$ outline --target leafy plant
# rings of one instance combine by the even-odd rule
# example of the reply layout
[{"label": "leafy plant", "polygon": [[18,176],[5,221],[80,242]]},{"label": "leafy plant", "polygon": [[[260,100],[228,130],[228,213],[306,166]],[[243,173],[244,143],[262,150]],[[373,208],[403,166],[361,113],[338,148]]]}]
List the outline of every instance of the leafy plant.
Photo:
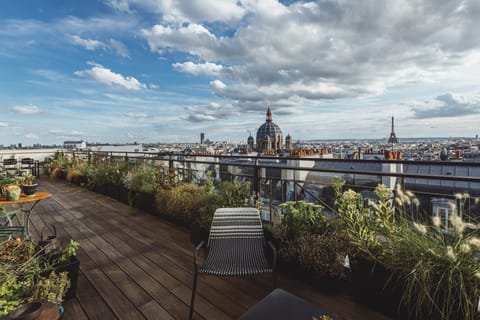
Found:
[{"label": "leafy plant", "polygon": [[293,202],[295,201],[290,201],[285,203],[280,204],[281,211],[282,213],[280,226],[284,229],[285,235],[288,239],[293,239],[307,233],[313,233],[320,234],[326,232],[329,224],[329,220],[325,216],[321,214],[322,206],[304,201]]},{"label": "leafy plant", "polygon": [[36,278],[40,271],[39,260],[39,254],[33,252],[33,247],[31,243],[27,241],[15,240],[7,240],[0,243],[0,317],[14,310],[20,305],[25,302],[33,287]]},{"label": "leafy plant", "polygon": [[19,240],[7,240],[0,242],[0,316],[8,313],[14,310],[20,305],[24,303],[34,301],[51,302],[56,304],[60,304],[70,284],[66,273],[57,274],[51,271],[48,276],[39,276],[43,273],[51,268],[52,264],[56,264],[68,261],[71,256],[75,255],[79,244],[71,239],[69,244],[54,261],[48,261],[48,257],[44,256],[44,248],[40,248],[31,241],[17,239]]},{"label": "leafy plant", "polygon": [[123,185],[128,189],[128,202],[131,207],[139,195],[139,193],[150,193],[152,194],[156,192],[158,188],[161,175],[160,171],[161,167],[156,166],[149,164],[144,163],[128,171],[123,181]]},{"label": "leafy plant", "polygon": [[19,280],[17,276],[11,275],[3,276],[1,278],[2,281],[0,287],[0,316],[3,316],[13,311],[22,304],[23,299],[22,298],[23,294],[22,290],[26,285],[25,281]]},{"label": "leafy plant", "polygon": [[30,174],[25,174],[17,178],[18,183],[19,183],[22,185],[29,186],[34,185],[38,182],[36,182],[36,178],[34,175]]},{"label": "leafy plant", "polygon": [[36,301],[43,302],[48,302],[56,304],[62,304],[64,296],[70,286],[70,281],[68,278],[67,272],[62,272],[58,274],[52,271],[48,277],[40,277],[36,282],[31,293],[27,299],[28,302],[32,302]]},{"label": "leafy plant", "polygon": [[185,225],[190,225],[196,217],[198,217],[200,208],[203,202],[205,194],[205,188],[190,184],[181,184],[171,188],[159,188],[156,195],[156,200],[158,211],[167,218],[177,223]]},{"label": "leafy plant", "polygon": [[355,246],[371,259],[381,263],[403,282],[402,302],[407,308],[413,318],[427,317],[431,319],[478,319],[477,302],[480,295],[480,262],[476,254],[480,248],[480,239],[476,236],[479,225],[464,222],[462,218],[453,213],[450,217],[450,227],[446,231],[440,227],[440,218],[434,217],[431,224],[423,224],[412,219],[411,208],[418,203],[413,194],[397,189],[396,198],[392,201],[388,195],[392,192],[383,186],[378,186],[376,190],[379,201],[373,206],[370,213],[359,205],[359,195],[351,190],[343,192],[337,200],[339,214],[344,222],[350,239]]},{"label": "leafy plant", "polygon": [[250,183],[230,182],[222,182],[215,191],[209,179],[206,184],[206,192],[199,211],[200,217],[200,225],[202,229],[209,230],[210,228],[214,213],[217,208],[228,207],[240,207],[251,206],[250,201]]},{"label": "leafy plant", "polygon": [[61,264],[69,261],[72,257],[76,256],[78,247],[80,246],[79,242],[76,241],[72,239],[70,239],[70,241],[68,245],[62,251],[57,261],[56,259],[56,264]]},{"label": "leafy plant", "polygon": [[322,234],[306,233],[295,239],[287,240],[279,251],[280,256],[286,260],[300,265],[305,270],[314,272],[315,276],[320,278],[341,279],[347,279],[350,271],[344,268],[345,257],[353,252],[347,236],[342,232],[331,232]]}]

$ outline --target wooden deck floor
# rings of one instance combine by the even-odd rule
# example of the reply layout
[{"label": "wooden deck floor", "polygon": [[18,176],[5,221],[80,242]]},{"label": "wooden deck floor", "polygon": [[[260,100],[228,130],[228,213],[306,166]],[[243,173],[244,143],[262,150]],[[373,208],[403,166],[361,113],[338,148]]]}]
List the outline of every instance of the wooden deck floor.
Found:
[{"label": "wooden deck floor", "polygon": [[[192,246],[187,229],[176,226],[152,215],[130,207],[111,198],[62,182],[51,183],[42,179],[40,190],[52,192],[52,197],[39,203],[32,215],[32,234],[36,237],[45,224],[55,224],[59,235],[65,235],[79,241],[81,245],[78,253],[81,263],[77,294],[75,298],[65,303],[65,319],[187,319],[193,274]],[[222,278],[201,276],[198,285],[195,313],[196,319],[235,319],[254,305],[272,290],[271,276],[248,278]],[[352,298],[345,294],[331,295],[280,273],[278,286],[346,319],[388,319],[354,302]]]}]

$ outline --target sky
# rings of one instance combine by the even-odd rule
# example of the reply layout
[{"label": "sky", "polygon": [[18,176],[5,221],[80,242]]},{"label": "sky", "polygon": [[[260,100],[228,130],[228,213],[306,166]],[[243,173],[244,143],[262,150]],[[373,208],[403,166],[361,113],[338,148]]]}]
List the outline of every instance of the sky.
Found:
[{"label": "sky", "polygon": [[391,117],[395,116],[395,130],[398,137],[473,137],[480,132],[480,4],[479,0],[404,0],[400,1],[366,0],[309,1],[243,0],[17,0],[0,2],[0,144],[61,144],[66,140],[119,143],[144,142],[198,142],[202,131],[210,141],[245,141],[264,122],[267,105],[271,107],[274,121],[295,140],[320,139],[361,139],[386,138],[390,132]]}]

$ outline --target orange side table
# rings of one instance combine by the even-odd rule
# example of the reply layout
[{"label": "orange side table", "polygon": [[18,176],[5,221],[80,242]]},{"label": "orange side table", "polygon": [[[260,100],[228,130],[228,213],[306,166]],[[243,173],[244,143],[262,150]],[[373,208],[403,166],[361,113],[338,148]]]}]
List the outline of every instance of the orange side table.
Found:
[{"label": "orange side table", "polygon": [[[37,192],[31,196],[26,196],[22,194],[18,200],[11,201],[7,201],[5,197],[0,197],[0,205],[4,206],[7,205],[24,204],[33,202],[33,205],[27,209],[23,208],[19,211],[23,213],[23,225],[25,228],[25,234],[27,238],[30,238],[29,228],[30,218],[32,211],[37,204],[42,200],[51,197],[51,193],[47,192]],[[6,213],[7,220],[9,221],[10,225],[12,224],[10,214]]]}]

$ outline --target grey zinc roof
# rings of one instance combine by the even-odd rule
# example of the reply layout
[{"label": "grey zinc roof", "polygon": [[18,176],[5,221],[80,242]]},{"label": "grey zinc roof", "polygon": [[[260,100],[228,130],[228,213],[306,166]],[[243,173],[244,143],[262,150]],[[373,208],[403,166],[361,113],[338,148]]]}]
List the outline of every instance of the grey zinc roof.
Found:
[{"label": "grey zinc roof", "polygon": [[[404,173],[415,174],[436,175],[447,176],[474,177],[480,177],[480,167],[476,166],[464,166],[436,164],[404,164]],[[473,182],[430,179],[414,178],[406,178],[405,183],[409,186],[417,185],[418,186],[440,187],[464,190],[480,190],[480,183]]]}]

